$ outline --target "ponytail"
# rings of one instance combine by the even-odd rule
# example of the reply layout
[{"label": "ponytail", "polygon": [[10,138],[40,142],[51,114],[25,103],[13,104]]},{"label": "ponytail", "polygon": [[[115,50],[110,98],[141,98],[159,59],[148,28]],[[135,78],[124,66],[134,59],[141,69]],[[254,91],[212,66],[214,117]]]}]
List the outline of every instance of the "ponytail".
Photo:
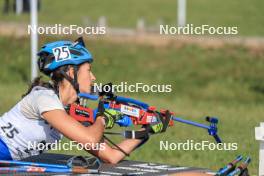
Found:
[{"label": "ponytail", "polygon": [[54,91],[57,95],[58,91],[58,87],[59,83],[63,81],[64,77],[62,73],[61,73],[62,71],[66,72],[69,68],[69,65],[67,65],[59,68],[53,72],[52,72],[50,76],[51,80],[52,81],[47,82],[42,80],[42,76],[36,77],[31,84],[30,84],[28,89],[26,93],[22,95],[22,98],[29,94],[35,86],[39,86],[54,90]]},{"label": "ponytail", "polygon": [[32,90],[34,87],[39,86],[44,87],[50,89],[54,89],[53,85],[49,82],[44,81],[42,80],[42,76],[38,76],[40,77],[36,77],[31,84],[30,84],[28,89],[26,93],[22,95],[22,98],[29,94]]}]

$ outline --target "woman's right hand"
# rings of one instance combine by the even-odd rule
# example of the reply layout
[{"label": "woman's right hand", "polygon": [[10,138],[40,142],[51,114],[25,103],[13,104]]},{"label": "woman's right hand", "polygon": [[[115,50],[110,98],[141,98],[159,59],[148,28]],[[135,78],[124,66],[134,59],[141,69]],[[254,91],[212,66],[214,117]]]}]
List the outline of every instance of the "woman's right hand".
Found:
[{"label": "woman's right hand", "polygon": [[120,118],[121,115],[120,112],[117,111],[112,109],[105,109],[105,111],[101,114],[98,115],[98,117],[102,117],[104,119],[105,123],[105,127],[106,129],[110,129],[113,128],[115,121]]},{"label": "woman's right hand", "polygon": [[96,117],[96,118],[101,117],[104,119],[105,123],[105,128],[108,129],[114,128],[113,127],[116,120],[121,119],[119,118],[123,115],[120,112],[113,109],[105,109],[102,101],[99,101],[98,107],[98,111]]}]

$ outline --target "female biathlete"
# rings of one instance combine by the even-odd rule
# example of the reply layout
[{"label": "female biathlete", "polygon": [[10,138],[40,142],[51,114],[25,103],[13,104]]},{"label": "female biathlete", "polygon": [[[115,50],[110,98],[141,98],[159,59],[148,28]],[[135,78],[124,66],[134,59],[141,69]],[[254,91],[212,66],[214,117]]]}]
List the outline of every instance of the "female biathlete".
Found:
[{"label": "female biathlete", "polygon": [[[118,112],[106,109],[98,114],[95,123],[87,128],[66,113],[64,107],[75,102],[78,98],[78,93],[90,93],[93,83],[96,79],[91,70],[93,59],[91,54],[85,47],[83,40],[80,37],[76,42],[64,41],[60,41],[49,43],[43,46],[39,52],[38,66],[41,72],[50,77],[50,82],[41,81],[39,77],[33,82],[28,91],[18,103],[9,111],[4,114],[0,119],[0,159],[14,160],[22,159],[33,155],[37,155],[43,152],[36,149],[29,148],[29,144],[44,143],[51,143],[58,142],[64,136],[71,140],[84,145],[89,144],[95,146],[99,143],[103,143],[106,145],[97,149],[91,146],[88,152],[98,157],[102,160],[109,163],[116,163],[125,157],[125,153],[129,154],[146,139],[124,139],[118,146],[124,151],[122,152],[115,147],[112,147],[104,142],[102,138],[105,129],[113,127]],[[161,122],[155,132],[160,132],[162,124]]]},{"label": "female biathlete", "polygon": [[[71,140],[84,145],[91,145],[104,144],[103,149],[99,148],[90,147],[89,153],[98,157],[105,162],[114,164],[117,163],[139,146],[146,142],[148,138],[138,139],[126,139],[116,146],[112,147],[105,142],[102,137],[105,129],[113,127],[115,120],[119,114],[117,111],[105,109],[97,114],[95,123],[87,127],[84,126],[69,115],[65,111],[64,107],[77,101],[79,93],[91,93],[91,89],[96,78],[91,71],[93,59],[91,54],[86,48],[82,39],[81,37],[74,42],[68,41],[58,41],[46,44],[42,47],[38,54],[38,62],[39,70],[50,78],[50,82],[44,82],[39,77],[34,80],[26,94],[23,97],[13,108],[0,117],[0,160],[19,160],[33,155],[37,155],[44,151],[34,148],[29,148],[29,144],[44,143],[54,143],[59,141],[64,136]],[[162,120],[146,128],[151,129],[151,133],[158,133],[166,130],[167,127]],[[192,173],[186,173],[187,176]]]}]

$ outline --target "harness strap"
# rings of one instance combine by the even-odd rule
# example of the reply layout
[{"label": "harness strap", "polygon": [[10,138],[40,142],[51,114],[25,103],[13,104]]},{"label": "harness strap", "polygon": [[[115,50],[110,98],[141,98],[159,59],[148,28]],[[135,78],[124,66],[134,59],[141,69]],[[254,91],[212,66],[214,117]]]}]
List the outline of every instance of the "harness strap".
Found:
[{"label": "harness strap", "polygon": [[78,70],[77,66],[74,66],[74,79],[73,79],[68,75],[67,75],[65,71],[60,71],[60,72],[65,78],[66,79],[69,81],[77,92],[78,95],[79,91],[79,85],[77,81],[77,70]]},{"label": "harness strap", "polygon": [[128,139],[144,139],[149,137],[149,133],[148,130],[137,131],[133,130],[125,130],[124,133],[124,137]]}]

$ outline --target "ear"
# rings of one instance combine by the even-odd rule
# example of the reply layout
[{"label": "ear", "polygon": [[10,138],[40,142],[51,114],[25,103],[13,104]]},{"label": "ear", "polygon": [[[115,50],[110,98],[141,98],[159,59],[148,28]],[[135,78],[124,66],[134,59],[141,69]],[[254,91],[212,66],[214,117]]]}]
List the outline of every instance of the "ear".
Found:
[{"label": "ear", "polygon": [[73,79],[74,79],[74,68],[71,66],[70,66],[67,72],[68,75]]}]

